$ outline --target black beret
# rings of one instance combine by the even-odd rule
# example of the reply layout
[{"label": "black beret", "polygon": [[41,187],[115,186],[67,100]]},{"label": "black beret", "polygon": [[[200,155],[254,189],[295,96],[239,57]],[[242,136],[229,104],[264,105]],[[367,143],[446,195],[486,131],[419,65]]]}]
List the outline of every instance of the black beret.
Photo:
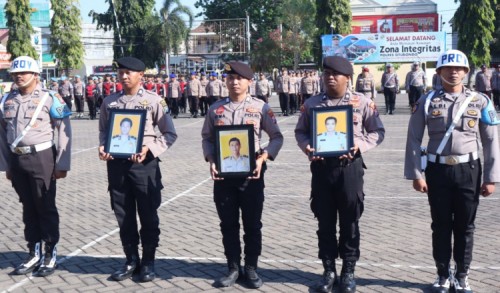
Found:
[{"label": "black beret", "polygon": [[330,69],[334,71],[338,72],[344,75],[348,75],[349,76],[353,74],[353,68],[351,64],[346,58],[338,56],[328,56],[323,59],[323,68],[326,69]]},{"label": "black beret", "polygon": [[116,67],[119,69],[128,69],[134,71],[144,71],[146,67],[144,63],[140,60],[134,57],[123,57],[117,60],[116,61]]},{"label": "black beret", "polygon": [[254,73],[252,69],[246,64],[242,62],[234,61],[226,63],[226,64],[224,68],[225,73],[230,74],[237,74],[245,78],[250,80],[254,77]]}]

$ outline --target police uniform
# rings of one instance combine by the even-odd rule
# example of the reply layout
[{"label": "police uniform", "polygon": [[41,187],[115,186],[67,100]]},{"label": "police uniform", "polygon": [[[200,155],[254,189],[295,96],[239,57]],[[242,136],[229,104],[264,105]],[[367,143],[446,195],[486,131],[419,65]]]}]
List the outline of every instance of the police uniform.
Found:
[{"label": "police uniform", "polygon": [[[239,212],[241,209],[244,233],[244,240],[245,268],[247,278],[252,279],[250,286],[256,288],[260,286],[259,282],[252,278],[255,272],[262,245],[261,220],[264,198],[264,177],[266,166],[264,161],[259,178],[250,180],[243,178],[229,178],[214,181],[214,199],[219,217],[225,255],[227,259],[230,272],[237,274],[241,258],[241,253],[239,221]],[[218,101],[211,106],[205,119],[201,134],[204,157],[207,161],[215,162],[215,142],[216,136],[215,127],[219,125],[238,125],[242,124],[253,125],[254,129],[255,148],[258,153],[266,152],[271,160],[275,159],[283,143],[283,137],[277,124],[274,114],[269,105],[259,99],[247,95],[245,99],[240,102],[234,102],[229,98]],[[253,76],[253,72],[246,64],[239,62],[229,62],[225,67],[227,74],[237,74],[250,81]],[[270,139],[266,147],[262,146],[261,139],[263,131],[267,133]]]},{"label": "police uniform", "polygon": [[226,74],[224,74],[222,75],[221,88],[221,98],[224,99],[229,97],[229,93],[226,82]]},{"label": "police uniform", "polygon": [[117,136],[113,136],[110,143],[110,147],[109,152],[112,153],[134,153],[136,152],[137,144],[137,138],[133,136],[129,136],[115,135]]},{"label": "police uniform", "polygon": [[420,63],[416,62],[412,66],[412,70],[407,73],[405,83],[405,88],[409,95],[409,105],[412,107],[425,91],[426,85],[427,80],[425,72],[419,68],[417,69]]},{"label": "police uniform", "polygon": [[[432,220],[432,239],[433,255],[438,271],[438,278],[433,287],[448,289],[450,281],[449,266],[452,254],[456,264],[455,280],[466,279],[472,258],[474,223],[479,200],[482,172],[484,182],[492,183],[500,181],[500,155],[498,129],[492,125],[491,118],[496,121],[496,113],[489,99],[480,93],[474,92],[462,86],[462,90],[457,94],[448,93],[444,89],[422,96],[417,102],[409,121],[404,172],[405,178],[412,180],[423,179],[421,160],[421,143],[426,126],[429,139],[427,147],[427,166],[425,174]],[[438,62],[438,69],[443,66],[455,66],[469,68],[467,59],[463,53],[457,50],[451,50],[444,53]],[[439,147],[457,113],[467,98],[473,96],[459,119],[444,147]],[[484,160],[484,171],[478,157],[479,147],[479,138],[483,148]],[[456,292],[472,292],[458,290],[462,285],[455,283]],[[437,149],[442,149],[440,155]],[[452,245],[452,233],[454,241]]]},{"label": "police uniform", "polygon": [[306,75],[303,79],[302,77],[301,84],[302,82],[301,88],[303,96],[303,102],[312,96],[316,90],[315,88],[315,84],[316,84],[313,78],[308,74],[310,73],[306,73]]},{"label": "police uniform", "polygon": [[[343,273],[352,274],[352,282],[354,282],[354,266],[360,255],[360,233],[358,223],[364,208],[363,176],[364,172],[364,165],[361,155],[380,144],[384,138],[385,130],[374,104],[370,99],[359,93],[354,93],[347,89],[343,97],[337,98],[329,97],[326,92],[312,97],[305,101],[295,129],[295,138],[302,151],[307,154],[307,146],[312,146],[312,139],[316,139],[311,133],[311,108],[353,105],[353,128],[354,144],[359,147],[359,152],[355,154],[353,160],[331,157],[312,161],[310,167],[312,174],[311,209],[318,221],[318,228],[317,232],[319,250],[318,257],[322,260],[325,271],[324,277],[329,277],[328,282],[321,285],[323,292],[330,291],[336,277],[335,259],[340,256],[343,260]],[[352,66],[347,59],[336,56],[330,56],[323,59],[323,67],[350,77],[353,72]],[[340,236],[337,241],[336,233],[337,213],[340,228],[339,232]]]},{"label": "police uniform", "polygon": [[267,103],[268,103],[268,99],[270,95],[272,90],[270,84],[268,80],[264,77],[263,79],[260,79],[256,81],[256,93],[257,97]]},{"label": "police uniform", "polygon": [[227,157],[223,159],[222,164],[222,172],[246,172],[250,171],[249,158],[249,157],[245,155],[241,155],[236,158],[232,156]]},{"label": "police uniform", "polygon": [[475,90],[480,92],[487,96],[489,98],[491,98],[491,93],[492,89],[491,82],[492,75],[491,73],[486,66],[487,65],[482,65],[481,67],[481,71],[480,71],[476,74],[475,81]]},{"label": "police uniform", "polygon": [[92,83],[91,85],[90,83],[86,85],[86,97],[87,103],[89,110],[89,116],[90,120],[94,120],[96,117],[96,103],[99,95],[99,91],[96,84]]},{"label": "police uniform", "polygon": [[500,65],[497,65],[495,70],[492,74],[491,81],[493,98],[495,107],[498,110],[500,110]]},{"label": "police uniform", "polygon": [[317,152],[323,152],[338,151],[347,150],[347,138],[346,133],[338,132],[336,131],[330,134],[326,132],[319,134],[317,138]]},{"label": "police uniform", "polygon": [[210,81],[206,79],[205,73],[202,73],[202,77],[200,81],[201,86],[200,89],[199,108],[202,116],[204,116],[206,114],[208,107],[208,103],[207,86],[209,82]]},{"label": "police uniform", "polygon": [[386,114],[393,114],[395,107],[396,99],[396,95],[399,90],[399,80],[398,76],[396,72],[389,72],[389,68],[393,68],[393,64],[387,64],[386,67],[387,69],[382,76],[381,82],[384,92],[385,103],[386,109]]},{"label": "police uniform", "polygon": [[[73,87],[74,93],[76,110],[78,117],[82,117],[83,115],[84,109],[84,105],[85,97],[84,99],[85,89],[85,85],[81,80],[79,81],[74,83]],[[77,78],[81,78],[78,75],[74,77]]]},{"label": "police uniform", "polygon": [[289,78],[288,73],[285,69],[280,77],[278,77],[277,84],[277,90],[279,97],[280,107],[284,116],[288,116],[289,106],[289,96],[290,76]]},{"label": "police uniform", "polygon": [[211,80],[210,80],[207,86],[207,95],[209,98],[209,106],[211,106],[215,101],[219,100],[221,96],[222,86],[222,82],[218,79],[217,78],[217,74],[212,72],[211,77],[215,78]]},{"label": "police uniform", "polygon": [[290,114],[295,114],[298,108],[297,105],[297,94],[299,90],[298,84],[299,80],[298,76],[297,78],[292,72],[292,74],[289,79],[289,108]]},{"label": "police uniform", "polygon": [[59,87],[58,90],[63,99],[70,110],[72,109],[72,103],[74,98],[73,93],[73,86],[66,77],[61,77],[62,83]]},{"label": "police uniform", "polygon": [[176,75],[172,74],[170,75],[171,81],[170,79],[169,85],[168,98],[172,113],[173,117],[176,118],[179,113],[179,100],[181,96],[181,92],[182,92],[179,81],[176,79]]},{"label": "police uniform", "polygon": [[[69,117],[71,113],[61,97],[56,93],[42,88],[41,84],[37,84],[32,93],[24,96],[16,89],[1,98],[0,107],[0,171],[5,171],[9,176],[23,206],[24,235],[30,251],[30,261],[24,263],[15,270],[14,274],[25,274],[31,272],[38,265],[42,265],[38,270],[39,275],[44,276],[52,273],[55,268],[56,254],[56,245],[59,240],[59,217],[56,205],[56,181],[54,177],[54,171],[69,171],[71,155],[71,129]],[[29,71],[38,73],[38,69],[33,71],[17,68],[18,72],[11,67],[11,73]],[[42,255],[41,241],[45,242],[45,256]],[[34,115],[37,119],[31,127],[28,126]],[[58,138],[54,144],[54,130],[57,130]],[[13,63],[19,60],[31,58],[23,56],[15,59]],[[35,113],[39,105],[41,110],[37,117]],[[27,130],[23,137],[22,132]]]},{"label": "police uniform", "polygon": [[[375,84],[374,79],[372,74],[366,71],[366,75],[364,75],[364,73],[359,74],[356,81],[356,91],[362,93],[367,97],[371,98],[372,100],[376,97]],[[363,69],[363,71],[367,70],[368,69]]]},{"label": "police uniform", "polygon": [[[111,276],[115,280],[122,280],[130,276],[139,263],[138,250],[138,243],[142,242],[143,252],[141,267],[141,276],[153,273],[151,278],[145,277],[150,281],[154,276],[154,254],[159,242],[159,221],[157,210],[161,202],[161,191],[163,187],[158,157],[164,152],[175,142],[177,135],[165,101],[155,93],[140,88],[133,96],[126,95],[124,91],[113,94],[104,99],[99,120],[99,136],[100,146],[105,146],[107,139],[108,131],[108,121],[111,109],[128,109],[147,110],[146,115],[142,145],[146,146],[149,150],[143,162],[135,163],[127,159],[115,159],[107,161],[108,182],[112,205],[120,230],[120,238],[127,258],[127,262],[122,270],[116,272]],[[138,59],[131,57],[123,57],[116,61],[120,69],[122,68],[137,72],[144,71],[145,65]],[[139,232],[136,214],[140,216],[141,227]],[[156,135],[155,128],[157,128],[160,134]]]}]

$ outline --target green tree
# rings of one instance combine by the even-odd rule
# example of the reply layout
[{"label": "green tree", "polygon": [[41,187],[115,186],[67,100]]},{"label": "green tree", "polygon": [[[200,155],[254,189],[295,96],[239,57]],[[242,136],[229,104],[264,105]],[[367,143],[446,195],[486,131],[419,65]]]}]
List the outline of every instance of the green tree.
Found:
[{"label": "green tree", "polygon": [[314,51],[319,63],[321,60],[322,53],[321,46],[321,35],[331,34],[332,30],[336,34],[349,34],[351,31],[351,25],[352,15],[349,0],[316,0],[316,25],[318,29],[316,37]]},{"label": "green tree", "polygon": [[493,56],[499,56],[500,54],[500,4],[497,3],[497,0],[489,0],[491,1],[491,5],[494,10],[495,18],[494,25],[495,29],[493,33],[493,43],[492,41],[490,48],[492,57]]},{"label": "green tree", "polygon": [[461,2],[452,20],[454,28],[458,34],[458,49],[462,51],[468,56],[471,67],[471,72],[473,72],[474,68],[484,63],[489,64],[491,60],[490,48],[493,38],[495,15],[493,7],[496,7],[497,0],[455,0],[455,3]]},{"label": "green tree", "polygon": [[7,20],[7,28],[9,28],[9,38],[7,44],[7,50],[11,55],[11,60],[12,60],[20,56],[29,56],[35,59],[38,59],[38,55],[31,43],[31,36],[34,32],[30,22],[30,18],[32,10],[31,9],[29,0],[8,0],[6,3],[4,8]]},{"label": "green tree", "polygon": [[59,67],[63,69],[68,76],[69,70],[73,68],[78,68],[83,65],[84,48],[81,39],[81,34],[82,30],[81,25],[80,11],[77,6],[78,2],[77,0],[52,0],[51,3],[54,14],[51,20],[50,28],[51,32],[50,41],[50,51],[56,58],[59,62]]},{"label": "green tree", "polygon": [[[161,25],[158,21],[159,15],[153,13],[155,0],[105,0],[109,5],[108,11],[102,13],[98,13],[92,10],[88,14],[93,18],[93,22],[97,22],[97,28],[107,31],[114,30],[114,58],[116,59],[125,56],[133,56],[140,59],[149,67],[154,66],[156,62],[160,61],[162,56],[161,50],[157,50],[151,48],[151,44],[161,44],[164,36]],[[149,55],[153,52],[156,55]],[[164,50],[164,46],[160,47]]]},{"label": "green tree", "polygon": [[[193,24],[194,16],[192,12],[188,7],[181,4],[179,0],[165,0],[163,7],[160,12],[163,22],[163,29],[165,33],[166,47],[165,53],[166,53],[167,60],[170,53],[178,54],[178,52],[183,42],[186,44],[186,51],[188,51],[187,47],[189,34]],[[187,17],[188,24],[187,24],[183,17]],[[168,72],[168,66],[167,68],[167,74]]]},{"label": "green tree", "polygon": [[[283,3],[280,20],[283,24],[284,30],[282,48],[291,53],[292,64],[295,71],[297,69],[303,52],[309,52],[311,48],[313,40],[313,37],[316,31],[314,20],[315,18],[315,10],[314,3],[309,0],[284,0]],[[304,15],[308,15],[310,17],[304,17]]]}]

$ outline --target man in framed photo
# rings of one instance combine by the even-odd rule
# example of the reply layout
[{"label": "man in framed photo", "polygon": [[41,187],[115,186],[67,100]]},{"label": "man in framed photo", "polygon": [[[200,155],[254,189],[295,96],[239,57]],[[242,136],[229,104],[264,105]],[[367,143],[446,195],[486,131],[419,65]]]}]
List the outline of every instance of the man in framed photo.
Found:
[{"label": "man in framed photo", "polygon": [[325,123],[326,131],[322,133],[317,136],[317,144],[318,152],[322,152],[337,151],[346,150],[347,144],[347,137],[346,133],[336,131],[337,118],[330,116],[325,119]]},{"label": "man in framed photo", "polygon": [[129,118],[123,118],[120,122],[120,134],[112,137],[110,145],[110,153],[134,153],[137,147],[137,138],[130,135],[130,131],[132,127],[132,120]]},{"label": "man in framed photo", "polygon": [[[348,86],[353,72],[352,66],[346,58],[338,56],[328,56],[323,59],[323,81],[325,92],[321,93],[306,100],[295,129],[295,137],[300,148],[309,158],[311,162],[310,168],[312,173],[311,208],[318,221],[318,228],[317,232],[319,250],[318,257],[322,260],[324,271],[322,278],[316,289],[320,292],[330,292],[337,278],[335,259],[339,257],[343,260],[340,282],[340,292],[355,292],[356,285],[354,277],[355,266],[360,256],[360,232],[358,224],[364,208],[363,203],[364,199],[363,184],[364,165],[361,154],[380,144],[384,138],[385,130],[374,103],[370,98],[358,93],[351,92]],[[353,127],[354,145],[347,154],[336,157],[325,158],[312,155],[315,151],[311,146],[315,135],[311,133],[311,109],[318,107],[332,107],[351,104],[353,108]],[[339,238],[337,241],[336,230],[337,218],[339,223]]]},{"label": "man in framed photo", "polygon": [[[223,245],[228,267],[228,273],[214,283],[214,287],[228,287],[233,285],[242,273],[249,288],[258,288],[262,286],[262,281],[256,272],[258,260],[262,247],[261,219],[264,199],[264,176],[267,158],[274,161],[283,143],[283,136],[277,124],[275,116],[269,105],[259,99],[251,97],[248,93],[248,88],[252,82],[253,72],[247,64],[240,62],[230,62],[225,65],[225,72],[227,76],[227,87],[229,91],[229,98],[217,101],[208,110],[201,133],[203,151],[205,160],[210,163],[210,170],[211,176],[214,181],[214,200],[220,221]],[[256,167],[251,177],[219,178],[216,163],[216,125],[253,125],[255,135],[254,140],[256,153]],[[244,271],[240,273],[241,252],[239,215],[241,210],[244,233],[244,249],[245,259]],[[260,143],[263,130],[269,137],[269,143],[265,147]]]},{"label": "man in framed photo", "polygon": [[249,156],[240,154],[241,146],[241,141],[236,137],[234,137],[229,140],[229,146],[231,153],[231,155],[223,159],[222,164],[222,172],[243,172],[250,171]]},{"label": "man in framed photo", "polygon": [[[144,282],[152,281],[155,277],[154,266],[155,254],[159,241],[159,218],[157,212],[161,202],[161,192],[163,188],[158,157],[164,152],[175,142],[177,135],[165,100],[153,92],[148,91],[142,88],[141,83],[145,68],[145,63],[133,57],[124,57],[117,60],[118,76],[123,86],[123,91],[115,93],[105,98],[101,106],[101,114],[99,120],[99,158],[107,162],[108,180],[112,206],[120,229],[120,237],[126,257],[126,261],[122,268],[110,275],[113,280],[120,281],[130,278],[134,272],[140,272],[139,281]],[[147,111],[144,128],[142,148],[139,153],[134,153],[128,158],[115,158],[109,153],[105,153],[105,144],[112,138],[108,137],[110,124],[109,119],[111,109],[138,109]],[[128,131],[130,121],[126,118],[121,121],[123,133]],[[138,243],[142,242],[142,261],[139,257]],[[137,213],[141,223],[140,234],[138,230]],[[160,132],[158,136],[155,129]]]}]

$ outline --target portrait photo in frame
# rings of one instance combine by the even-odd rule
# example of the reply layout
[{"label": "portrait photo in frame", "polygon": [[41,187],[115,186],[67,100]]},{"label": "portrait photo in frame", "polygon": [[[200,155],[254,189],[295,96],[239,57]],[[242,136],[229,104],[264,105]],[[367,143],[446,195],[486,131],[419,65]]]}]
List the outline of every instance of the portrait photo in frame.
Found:
[{"label": "portrait photo in frame", "polygon": [[216,161],[217,171],[219,172],[218,177],[244,177],[251,176],[256,167],[254,133],[254,129],[253,125],[223,125],[219,126],[215,126],[216,139],[215,144]]},{"label": "portrait photo in frame", "polygon": [[311,126],[311,136],[312,146],[315,150],[312,155],[322,157],[337,157],[348,153],[350,149],[354,146],[353,137],[353,110],[352,105],[343,105],[341,106],[311,108],[311,117],[312,121]]},{"label": "portrait photo in frame", "polygon": [[129,158],[132,154],[140,153],[142,149],[142,145],[146,115],[147,111],[145,110],[123,109],[111,109],[108,124],[108,131],[107,140],[105,146],[105,152],[110,153],[115,158]]}]

